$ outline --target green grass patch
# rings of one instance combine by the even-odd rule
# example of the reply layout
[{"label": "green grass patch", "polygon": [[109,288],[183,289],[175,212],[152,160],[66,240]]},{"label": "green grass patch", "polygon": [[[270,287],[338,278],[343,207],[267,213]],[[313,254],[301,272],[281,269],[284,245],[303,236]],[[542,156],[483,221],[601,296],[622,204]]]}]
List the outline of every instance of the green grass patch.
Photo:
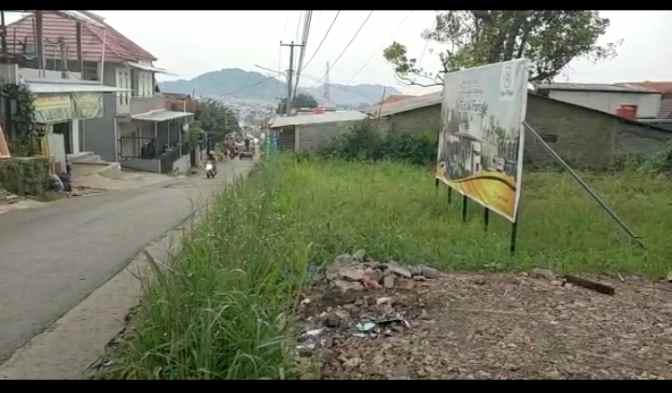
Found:
[{"label": "green grass patch", "polygon": [[524,270],[539,266],[565,272],[616,272],[659,276],[670,270],[672,215],[672,186],[668,179],[629,172],[604,175],[585,175],[588,181],[644,240],[647,250],[635,247],[566,173],[525,173],[517,254],[509,255],[510,223],[492,213],[488,233],[483,230],[483,210],[470,202],[468,223],[462,223],[460,199],[455,197],[449,206],[445,186],[436,191],[431,173],[420,167],[384,161],[373,163],[312,159],[298,161],[284,156],[275,161],[266,162],[252,177],[221,195],[204,223],[198,227],[173,265],[174,272],[160,275],[148,291],[137,319],[137,334],[122,347],[116,367],[107,375],[117,378],[283,378],[295,377],[291,356],[291,318],[299,290],[306,282],[308,266],[324,264],[339,254],[361,248],[377,259],[429,264],[445,270]]}]

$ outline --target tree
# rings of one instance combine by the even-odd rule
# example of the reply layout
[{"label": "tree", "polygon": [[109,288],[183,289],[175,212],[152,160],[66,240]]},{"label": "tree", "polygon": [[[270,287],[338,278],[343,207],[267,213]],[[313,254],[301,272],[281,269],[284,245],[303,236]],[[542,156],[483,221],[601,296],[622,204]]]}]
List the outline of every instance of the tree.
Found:
[{"label": "tree", "polygon": [[[609,43],[604,46],[598,46],[595,41],[605,32],[610,22],[607,18],[601,18],[597,11],[511,11],[474,10],[470,11],[449,11],[437,14],[435,29],[422,32],[422,38],[446,44],[449,48],[439,54],[443,70],[433,74],[422,69],[415,58],[408,58],[406,47],[396,41],[384,50],[384,58],[395,66],[395,74],[403,83],[425,86],[440,85],[442,81],[440,74],[485,64],[510,60],[518,58],[526,58],[530,60],[530,81],[551,81],[573,58],[586,56],[595,61],[615,56],[615,48],[617,44]],[[420,83],[417,78],[423,78],[431,82]]]},{"label": "tree", "polygon": [[[294,97],[292,104],[292,108],[314,108],[318,106],[318,102],[309,94],[299,94]],[[286,111],[286,105],[287,99],[283,98],[278,105],[277,110],[276,108],[276,113],[280,114],[284,114]]]},{"label": "tree", "polygon": [[196,111],[194,127],[201,128],[207,132],[215,134],[215,140],[222,140],[226,134],[240,131],[239,121],[236,113],[231,108],[227,107],[220,102],[212,99],[207,99],[199,103],[199,109]]}]

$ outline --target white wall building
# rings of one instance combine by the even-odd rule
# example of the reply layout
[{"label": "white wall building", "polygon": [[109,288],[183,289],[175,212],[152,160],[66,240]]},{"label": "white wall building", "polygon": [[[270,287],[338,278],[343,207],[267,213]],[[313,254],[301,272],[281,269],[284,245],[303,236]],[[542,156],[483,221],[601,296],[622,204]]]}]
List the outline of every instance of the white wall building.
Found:
[{"label": "white wall building", "polygon": [[636,118],[641,119],[655,119],[660,109],[662,95],[657,91],[641,87],[627,86],[629,87],[604,84],[558,83],[552,83],[537,86],[538,93],[556,100],[586,107],[612,114],[617,114],[619,109],[624,105],[631,105],[636,107]]}]

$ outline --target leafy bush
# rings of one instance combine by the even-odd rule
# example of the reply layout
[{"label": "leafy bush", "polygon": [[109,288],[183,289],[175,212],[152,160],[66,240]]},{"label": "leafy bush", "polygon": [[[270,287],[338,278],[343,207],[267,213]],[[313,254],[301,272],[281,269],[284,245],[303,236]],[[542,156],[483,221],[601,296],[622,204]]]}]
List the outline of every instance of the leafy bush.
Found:
[{"label": "leafy bush", "polygon": [[418,165],[425,165],[434,161],[437,153],[435,137],[432,132],[426,132],[414,135],[404,134],[394,134],[383,136],[381,132],[371,127],[366,123],[353,129],[351,133],[346,134],[337,139],[332,145],[322,150],[321,154],[328,157],[349,160],[362,160],[375,161],[383,159],[396,160]]}]

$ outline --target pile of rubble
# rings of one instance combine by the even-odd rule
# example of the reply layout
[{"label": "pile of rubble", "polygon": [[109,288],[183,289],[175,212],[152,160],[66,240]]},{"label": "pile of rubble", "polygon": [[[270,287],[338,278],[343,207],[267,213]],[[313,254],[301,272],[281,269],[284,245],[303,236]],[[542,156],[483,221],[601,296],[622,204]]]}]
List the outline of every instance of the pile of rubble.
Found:
[{"label": "pile of rubble", "polygon": [[[438,278],[442,273],[435,269],[425,265],[405,266],[393,261],[382,263],[366,257],[364,249],[352,254],[344,254],[337,257],[311,289],[312,296],[304,297],[300,304],[298,315],[299,338],[297,348],[298,357],[327,356],[337,356],[330,349],[349,339],[373,339],[393,336],[413,328],[413,320],[425,318],[427,314],[423,307],[422,301],[418,301],[416,289],[425,285],[426,281]],[[345,366],[354,366],[356,359],[341,359]]]},{"label": "pile of rubble", "polygon": [[17,202],[21,199],[19,196],[12,193],[8,191],[0,186],[0,204],[13,204]]}]

